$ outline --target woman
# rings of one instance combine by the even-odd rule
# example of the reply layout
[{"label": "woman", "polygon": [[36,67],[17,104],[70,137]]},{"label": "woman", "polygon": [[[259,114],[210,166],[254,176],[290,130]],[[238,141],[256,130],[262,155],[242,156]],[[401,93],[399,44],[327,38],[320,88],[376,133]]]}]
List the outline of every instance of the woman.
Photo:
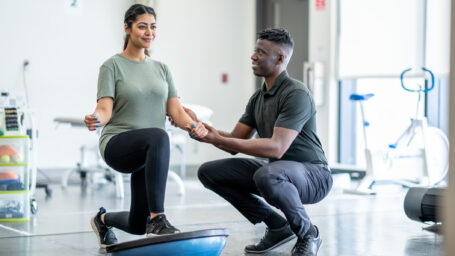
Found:
[{"label": "woman", "polygon": [[117,242],[111,226],[133,234],[147,234],[147,237],[175,233],[180,231],[169,223],[164,213],[164,204],[165,190],[169,164],[169,139],[164,127],[167,113],[178,127],[186,130],[199,137],[203,137],[208,133],[202,123],[196,123],[185,112],[180,103],[169,71],[166,65],[150,58],[147,50],[156,37],[156,15],[152,7],[136,4],[128,9],[125,15],[124,23],[126,35],[123,53],[115,55],[101,65],[98,82],[97,105],[93,114],[85,115],[85,122],[90,132],[103,125],[104,127],[99,143],[101,155],[109,166],[122,173],[131,173],[131,204],[129,212],[107,213],[103,206],[91,221],[91,225],[97,236],[101,249]]}]

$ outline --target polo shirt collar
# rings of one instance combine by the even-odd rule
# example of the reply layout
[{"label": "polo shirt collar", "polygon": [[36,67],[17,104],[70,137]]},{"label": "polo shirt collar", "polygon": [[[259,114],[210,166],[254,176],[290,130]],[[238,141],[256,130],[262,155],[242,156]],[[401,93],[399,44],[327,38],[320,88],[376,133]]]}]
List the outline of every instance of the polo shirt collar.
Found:
[{"label": "polo shirt collar", "polygon": [[270,90],[267,91],[265,81],[262,86],[261,91],[264,95],[271,95],[271,96],[275,95],[275,94],[285,79],[288,78],[288,74],[286,70],[284,70],[277,78],[274,83]]}]

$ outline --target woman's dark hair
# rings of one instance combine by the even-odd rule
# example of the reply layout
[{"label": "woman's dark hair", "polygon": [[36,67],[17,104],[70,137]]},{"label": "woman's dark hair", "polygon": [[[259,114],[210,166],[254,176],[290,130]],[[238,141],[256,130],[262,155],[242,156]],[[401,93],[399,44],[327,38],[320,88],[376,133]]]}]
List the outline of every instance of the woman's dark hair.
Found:
[{"label": "woman's dark hair", "polygon": [[[137,16],[144,14],[149,14],[153,15],[156,20],[156,14],[153,8],[145,5],[139,4],[134,4],[126,11],[124,19],[124,24],[128,25],[126,26],[131,29],[133,22],[137,20]],[[126,35],[125,37],[123,50],[125,50],[127,47],[129,39],[129,35]],[[145,49],[145,54],[149,56],[151,56],[150,55],[147,49]]]}]

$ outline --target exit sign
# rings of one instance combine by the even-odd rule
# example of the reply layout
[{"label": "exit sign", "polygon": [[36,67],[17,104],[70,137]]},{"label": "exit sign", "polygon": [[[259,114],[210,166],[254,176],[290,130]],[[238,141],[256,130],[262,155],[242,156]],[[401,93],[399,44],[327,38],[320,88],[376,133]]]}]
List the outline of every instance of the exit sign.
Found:
[{"label": "exit sign", "polygon": [[326,0],[315,0],[316,8],[316,10],[321,11],[325,10],[326,4]]}]

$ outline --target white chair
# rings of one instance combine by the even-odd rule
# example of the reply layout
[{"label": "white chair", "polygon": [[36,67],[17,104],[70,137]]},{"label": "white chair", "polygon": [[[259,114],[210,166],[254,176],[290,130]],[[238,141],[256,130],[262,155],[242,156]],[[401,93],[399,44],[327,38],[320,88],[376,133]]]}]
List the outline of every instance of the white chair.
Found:
[{"label": "white chair", "polygon": [[[61,184],[63,188],[67,188],[68,181],[71,175],[75,172],[80,174],[82,185],[86,186],[91,178],[92,183],[97,183],[96,174],[101,174],[99,181],[112,181],[116,188],[116,198],[124,198],[124,194],[123,175],[109,167],[103,160],[100,154],[97,146],[91,146],[83,145],[80,149],[80,160],[76,168],[72,168],[66,171],[62,177]],[[82,119],[74,118],[58,117],[53,120],[58,124],[69,124],[74,127],[85,128],[85,124]],[[178,186],[179,190],[178,194],[182,196],[185,194],[184,184],[181,178],[174,172],[170,170],[168,173],[168,178],[176,182]],[[96,165],[87,165],[85,160],[86,154],[96,154]],[[177,144],[180,150],[183,150],[182,141]],[[171,134],[169,134],[172,142],[176,143],[177,141],[171,139],[173,138]],[[99,133],[102,130],[98,130]],[[88,180],[87,176],[90,176]]]},{"label": "white chair", "polygon": [[[97,145],[93,146],[84,145],[80,147],[80,160],[77,164],[77,168],[72,168],[66,171],[62,177],[61,184],[63,188],[67,187],[70,176],[75,172],[79,173],[81,180],[81,185],[86,186],[90,179],[92,183],[104,183],[108,181],[112,182],[116,188],[116,198],[123,198],[124,194],[123,175],[120,173],[113,170],[104,163],[99,152]],[[58,124],[69,124],[73,127],[82,128],[86,127],[82,119],[76,118],[66,118],[58,117],[53,120]],[[96,158],[96,163],[88,166],[86,159],[87,154],[95,154]]]},{"label": "white chair", "polygon": [[[183,179],[186,175],[186,158],[185,145],[188,139],[186,134],[182,134],[181,130],[173,126],[168,122],[166,122],[166,129],[169,135],[171,144],[171,151],[174,147],[179,151],[180,155],[180,177]],[[210,119],[213,113],[213,111],[207,107],[201,105],[191,104],[184,104],[184,106],[194,111],[200,121],[210,124]]]},{"label": "white chair", "polygon": [[[66,171],[63,176],[61,182],[62,187],[66,189],[70,176],[75,172],[80,173],[82,185],[87,185],[87,175],[91,176],[92,180],[95,181],[96,174],[100,174],[107,180],[112,182],[116,187],[116,196],[123,199],[124,195],[123,175],[109,167],[102,159],[97,146],[91,146],[83,145],[80,149],[80,161],[75,169],[73,168]],[[182,197],[185,193],[185,188],[182,178],[186,177],[186,168],[185,145],[187,141],[187,137],[181,133],[179,134],[175,132],[176,128],[172,126],[167,121],[166,125],[166,129],[169,135],[171,145],[171,149],[176,148],[180,154],[180,176],[176,174],[176,172],[169,170],[168,175],[168,179],[175,181],[178,186],[178,194]],[[184,105],[193,110],[197,115],[199,120],[206,123],[210,123],[209,120],[213,113],[212,110],[204,106],[192,104]],[[79,118],[58,117],[53,120],[58,124],[69,124],[73,127],[84,128],[86,127],[84,121]],[[96,154],[96,164],[91,166],[86,165],[85,157],[87,153]],[[99,133],[102,130],[98,130]]]}]

